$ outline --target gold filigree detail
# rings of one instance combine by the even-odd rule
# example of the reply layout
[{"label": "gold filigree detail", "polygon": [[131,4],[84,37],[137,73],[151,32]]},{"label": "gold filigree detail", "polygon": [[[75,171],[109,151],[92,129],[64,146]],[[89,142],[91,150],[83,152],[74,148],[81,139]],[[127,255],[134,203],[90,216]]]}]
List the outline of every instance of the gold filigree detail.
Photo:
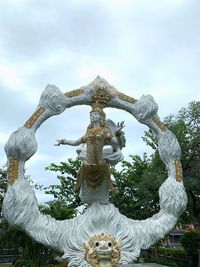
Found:
[{"label": "gold filigree detail", "polygon": [[95,91],[94,92],[91,97],[91,101],[94,103],[99,103],[104,107],[106,107],[108,103],[109,103],[111,99],[117,95],[117,90],[112,86],[104,79],[98,76],[97,77],[93,82],[92,82],[87,86],[91,88]]},{"label": "gold filigree detail", "polygon": [[152,116],[152,120],[158,127],[160,129],[163,131],[165,131],[167,128],[160,120],[158,116],[154,116],[153,118]]},{"label": "gold filigree detail", "polygon": [[43,107],[39,107],[41,108],[38,108],[26,122],[24,125],[24,127],[29,128],[31,128],[38,118],[42,115],[45,110],[45,108]]},{"label": "gold filigree detail", "polygon": [[16,159],[12,159],[14,158],[10,159],[9,163],[8,172],[7,170],[8,174],[8,181],[11,185],[12,184],[18,179],[19,167],[19,161]]},{"label": "gold filigree detail", "polygon": [[[112,236],[111,235],[102,233],[103,234],[92,236],[88,242],[84,244],[84,257],[86,261],[94,267],[99,267],[103,266],[112,267],[119,263],[121,246],[119,242]],[[103,260],[103,264],[101,264],[102,259]]]},{"label": "gold filigree detail", "polygon": [[181,182],[183,180],[183,176],[182,165],[180,161],[181,160],[174,160],[175,169],[176,175],[176,181]]},{"label": "gold filigree detail", "polygon": [[95,90],[94,94],[92,95],[91,99],[93,103],[100,103],[104,106],[106,106],[114,96],[112,93],[110,93],[108,89],[103,87],[96,87]]},{"label": "gold filigree detail", "polygon": [[[75,187],[75,191],[79,191],[82,184],[86,183],[88,187],[96,188],[101,185],[102,182],[105,181],[107,182],[109,189],[116,193],[117,191],[115,187],[113,186],[112,181],[110,177],[110,169],[108,163],[105,161],[100,161],[102,162],[98,162],[98,164],[89,164],[83,163],[78,172],[77,177],[77,182]],[[93,178],[98,177],[98,179],[95,179]]]},{"label": "gold filigree detail", "polygon": [[84,93],[84,89],[75,89],[77,90],[73,90],[65,93],[64,95],[70,98],[82,95]]},{"label": "gold filigree detail", "polygon": [[130,103],[133,104],[137,102],[137,99],[130,97],[122,93],[118,92],[118,98],[125,101]]},{"label": "gold filigree detail", "polygon": [[90,114],[94,112],[96,112],[100,114],[104,117],[104,120],[106,118],[106,114],[103,110],[104,105],[100,104],[102,103],[97,102],[95,103],[93,103],[92,107],[92,111],[91,109]]},{"label": "gold filigree detail", "polygon": [[86,133],[86,137],[88,137],[90,143],[94,142],[96,139],[96,135],[100,133],[105,131],[106,127],[100,127],[96,128],[88,128]]}]

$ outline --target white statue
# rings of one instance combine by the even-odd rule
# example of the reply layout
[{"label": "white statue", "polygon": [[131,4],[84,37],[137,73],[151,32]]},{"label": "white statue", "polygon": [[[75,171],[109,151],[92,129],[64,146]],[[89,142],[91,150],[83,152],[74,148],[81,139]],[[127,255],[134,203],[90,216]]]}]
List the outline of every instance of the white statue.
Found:
[{"label": "white statue", "polygon": [[[63,94],[58,88],[49,84],[42,94],[37,109],[24,125],[12,134],[5,146],[8,162],[8,189],[4,199],[3,208],[4,215],[11,224],[22,228],[29,235],[39,242],[55,248],[63,253],[63,257],[69,262],[69,267],[86,267],[93,266],[104,267],[109,264],[113,266],[118,262],[122,264],[131,263],[139,257],[141,249],[146,249],[166,235],[175,225],[180,215],[185,209],[187,202],[187,198],[182,180],[182,169],[180,161],[181,151],[179,144],[174,134],[166,128],[157,115],[158,107],[152,96],[146,95],[137,100],[118,91],[103,79],[98,76],[93,82],[86,86]],[[61,114],[66,108],[83,104],[94,106],[91,115],[91,123],[83,137],[76,141],[58,140],[57,145],[64,144],[78,145],[79,144],[86,144],[78,150],[79,155],[83,162],[79,172],[77,186],[80,190],[82,200],[90,204],[84,214],[70,220],[58,221],[51,217],[43,214],[39,211],[34,192],[25,178],[25,162],[30,159],[37,150],[37,144],[35,136],[35,132],[43,122],[51,116]],[[131,114],[140,122],[146,125],[153,130],[158,139],[158,148],[161,159],[165,164],[169,175],[159,189],[160,211],[150,218],[141,221],[129,219],[122,215],[114,205],[108,202],[108,191],[112,186],[110,178],[109,164],[115,164],[123,158],[121,151],[126,142],[122,131],[123,123],[117,126],[110,120],[106,121],[102,107],[112,107],[125,110]],[[121,246],[116,247],[114,242],[109,248],[108,236]],[[91,242],[94,236],[100,238],[99,249],[97,243]],[[107,255],[104,259],[101,252]],[[106,148],[107,144],[111,147]]]},{"label": "white statue", "polygon": [[109,203],[108,194],[109,196],[109,189],[116,191],[113,185],[110,177],[110,173],[109,164],[116,165],[119,161],[123,160],[123,156],[121,150],[125,145],[125,141],[124,132],[120,130],[124,127],[124,122],[119,123],[116,125],[112,120],[106,120],[106,115],[103,110],[103,106],[98,103],[95,103],[90,113],[90,123],[84,136],[75,141],[69,140],[64,139],[58,140],[56,146],[63,145],[67,145],[76,146],[84,144],[81,148],[77,150],[79,157],[83,162],[77,176],[77,182],[75,190],[81,189],[80,196],[82,201],[90,204],[93,202],[98,200],[101,203]]}]

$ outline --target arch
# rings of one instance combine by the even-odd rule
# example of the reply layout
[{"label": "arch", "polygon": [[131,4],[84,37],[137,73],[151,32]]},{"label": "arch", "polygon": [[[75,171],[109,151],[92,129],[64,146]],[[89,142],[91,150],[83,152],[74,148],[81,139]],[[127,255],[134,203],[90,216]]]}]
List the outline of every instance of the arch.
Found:
[{"label": "arch", "polygon": [[[3,208],[4,215],[11,224],[20,226],[31,236],[38,241],[42,243],[56,248],[64,253],[64,257],[70,262],[69,266],[73,266],[90,267],[84,260],[83,243],[88,241],[92,235],[101,233],[102,231],[115,237],[122,245],[121,256],[120,263],[130,263],[139,256],[140,250],[147,248],[161,238],[173,228],[179,216],[185,209],[187,202],[187,198],[182,181],[182,169],[180,160],[181,150],[178,142],[174,134],[161,122],[157,113],[158,107],[151,95],[142,96],[139,101],[120,92],[103,79],[98,76],[95,80],[88,85],[76,90],[70,91],[63,94],[55,85],[48,85],[42,94],[38,105],[35,112],[25,123],[25,124],[12,134],[5,146],[5,150],[8,158],[8,180],[9,184],[7,192],[4,199]],[[24,166],[26,161],[30,159],[37,150],[37,145],[35,133],[42,123],[50,117],[62,113],[68,108],[78,105],[92,105],[96,100],[106,107],[111,107],[125,110],[134,116],[139,122],[144,124],[153,130],[158,139],[158,146],[160,157],[165,164],[168,171],[168,177],[159,189],[160,201],[160,211],[151,218],[143,221],[139,221],[131,220],[120,214],[119,212],[112,204],[102,205],[95,203],[89,207],[83,215],[71,220],[61,221],[57,221],[48,216],[41,214],[38,208],[34,193],[25,179],[24,174]]]}]

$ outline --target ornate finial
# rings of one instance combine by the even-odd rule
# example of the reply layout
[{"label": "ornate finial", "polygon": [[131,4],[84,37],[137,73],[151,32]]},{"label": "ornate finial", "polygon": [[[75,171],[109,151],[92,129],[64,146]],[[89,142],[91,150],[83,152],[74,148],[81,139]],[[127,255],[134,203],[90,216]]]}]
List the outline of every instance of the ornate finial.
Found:
[{"label": "ornate finial", "polygon": [[112,86],[104,79],[99,76],[97,76],[97,78],[91,83],[88,86],[95,90],[94,91],[94,92],[91,99],[92,103],[99,103],[104,107],[108,106],[107,105],[113,97],[117,95],[117,90]]},{"label": "ornate finial", "polygon": [[100,235],[96,235],[92,236],[88,242],[84,244],[84,250],[85,260],[89,263],[94,267],[100,267],[107,266],[112,267],[119,263],[120,255],[120,249],[121,247],[118,241],[112,236],[108,234],[101,233]]}]

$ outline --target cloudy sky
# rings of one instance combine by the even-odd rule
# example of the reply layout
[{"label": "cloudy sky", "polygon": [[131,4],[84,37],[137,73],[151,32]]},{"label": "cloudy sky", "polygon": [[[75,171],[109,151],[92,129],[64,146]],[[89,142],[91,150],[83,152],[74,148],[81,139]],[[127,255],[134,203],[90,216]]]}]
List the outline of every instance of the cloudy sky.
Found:
[{"label": "cloudy sky", "polygon": [[[1,166],[5,164],[6,158],[4,151],[4,145],[10,134],[24,123],[34,111],[37,105],[41,94],[47,84],[54,84],[64,92],[78,88],[91,82],[98,75],[104,78],[121,92],[138,99],[144,94],[152,94],[159,106],[159,115],[162,119],[170,114],[174,114],[193,100],[200,100],[200,4],[199,0],[56,0],[0,0],[0,94],[1,119],[0,128],[0,152]],[[76,158],[75,148],[53,146],[57,138],[76,139],[83,135],[89,120],[89,107],[75,107],[45,122],[37,132],[38,151],[26,165],[27,172],[35,182],[47,185],[57,182],[56,176],[50,173],[45,172],[44,168],[52,162],[58,163],[70,157]],[[107,116],[115,122],[125,120],[126,128],[127,147],[123,150],[126,160],[129,154],[141,154],[145,151],[150,152],[141,139],[143,133],[147,128],[134,120],[128,113],[115,109],[107,109]],[[36,192],[39,202],[47,201],[49,197],[40,192]]]}]

